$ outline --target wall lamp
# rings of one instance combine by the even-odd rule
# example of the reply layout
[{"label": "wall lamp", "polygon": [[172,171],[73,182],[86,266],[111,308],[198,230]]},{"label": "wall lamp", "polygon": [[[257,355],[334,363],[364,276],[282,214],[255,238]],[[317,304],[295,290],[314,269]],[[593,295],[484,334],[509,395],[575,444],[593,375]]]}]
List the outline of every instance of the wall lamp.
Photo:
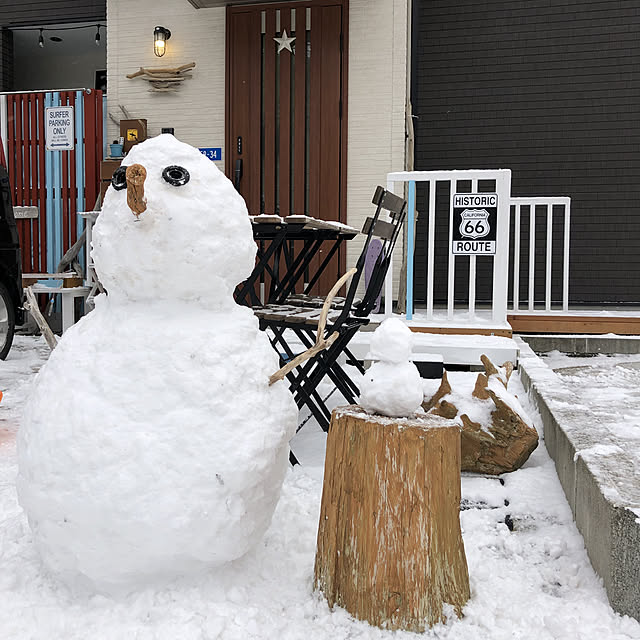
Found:
[{"label": "wall lamp", "polygon": [[165,54],[166,48],[166,42],[171,36],[170,30],[165,28],[161,26],[156,26],[154,30],[154,52],[156,56],[161,57]]}]

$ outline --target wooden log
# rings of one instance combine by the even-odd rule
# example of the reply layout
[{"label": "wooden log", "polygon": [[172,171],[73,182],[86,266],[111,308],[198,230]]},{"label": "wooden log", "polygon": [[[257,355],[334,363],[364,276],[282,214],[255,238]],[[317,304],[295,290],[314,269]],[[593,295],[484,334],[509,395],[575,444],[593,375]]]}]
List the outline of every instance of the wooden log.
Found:
[{"label": "wooden log", "polygon": [[334,409],[328,435],[322,500],[314,574],[314,587],[325,595],[331,608],[337,604],[357,618],[384,629],[420,632],[445,619],[443,603],[452,604],[458,616],[470,596],[468,572],[459,519],[460,493],[460,427],[451,421],[430,414],[412,419],[368,415],[359,406]]},{"label": "wooden log", "polygon": [[27,287],[25,290],[27,301],[24,305],[25,309],[31,314],[41,331],[50,349],[52,350],[57,346],[58,340],[40,311],[35,295],[31,287]]}]

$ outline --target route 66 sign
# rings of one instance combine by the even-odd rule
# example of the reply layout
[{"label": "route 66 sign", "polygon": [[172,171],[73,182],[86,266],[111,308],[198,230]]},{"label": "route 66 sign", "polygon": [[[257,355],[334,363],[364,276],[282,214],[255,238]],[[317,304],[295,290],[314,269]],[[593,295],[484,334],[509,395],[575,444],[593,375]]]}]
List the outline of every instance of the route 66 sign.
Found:
[{"label": "route 66 sign", "polygon": [[496,193],[478,193],[476,194],[454,194],[452,210],[452,243],[451,250],[454,255],[485,255],[496,254],[496,235],[498,198]]}]

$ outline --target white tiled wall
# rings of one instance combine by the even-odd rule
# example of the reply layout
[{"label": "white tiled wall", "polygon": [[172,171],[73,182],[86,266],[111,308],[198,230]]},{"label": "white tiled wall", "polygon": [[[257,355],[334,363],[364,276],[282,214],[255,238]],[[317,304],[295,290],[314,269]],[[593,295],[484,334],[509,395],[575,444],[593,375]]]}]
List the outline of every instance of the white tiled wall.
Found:
[{"label": "white tiled wall", "polygon": [[[107,56],[108,76],[108,110],[118,119],[123,117],[118,105],[123,105],[133,117],[147,117],[150,136],[158,134],[163,126],[173,126],[179,139],[199,147],[222,147],[224,159],[225,63],[225,8],[197,10],[186,0],[107,0],[108,40]],[[371,197],[377,184],[386,186],[386,172],[403,170],[405,166],[405,115],[407,60],[407,0],[351,0],[349,5],[348,150],[347,223],[360,228],[365,217],[372,213]],[[194,61],[197,65],[191,78],[176,94],[150,93],[146,81],[124,77],[141,67],[177,66]],[[167,53],[162,59],[154,57],[152,43],[155,25],[161,25],[172,30]],[[350,243],[347,262],[352,265],[360,251],[359,243]],[[117,126],[110,121],[108,129],[110,141],[118,135]],[[394,271],[397,280],[400,262],[397,258]]]},{"label": "white tiled wall", "polygon": [[[386,187],[387,172],[405,170],[405,114],[407,71],[407,0],[351,0],[349,10],[348,162],[348,223],[360,229],[365,218],[373,212],[371,198],[377,184]],[[347,262],[352,264],[360,253],[361,243],[351,242],[348,248]],[[399,246],[394,264],[394,288],[396,292],[402,254]]]},{"label": "white tiled wall", "polygon": [[[224,151],[225,79],[225,8],[197,10],[186,0],[107,0],[107,82],[108,110],[118,120],[124,117],[118,105],[123,105],[133,117],[147,118],[148,134],[152,136],[159,134],[162,127],[174,127],[176,136],[183,141],[198,147],[222,147]],[[127,80],[126,75],[136,71],[141,67],[174,67],[191,62],[197,62],[191,78],[184,81],[182,87],[175,93],[150,93],[148,82],[139,78]],[[153,54],[153,32],[156,25],[167,27],[173,33],[167,44],[167,53],[160,59]],[[119,128],[109,120],[108,127],[109,142],[119,135]]]}]

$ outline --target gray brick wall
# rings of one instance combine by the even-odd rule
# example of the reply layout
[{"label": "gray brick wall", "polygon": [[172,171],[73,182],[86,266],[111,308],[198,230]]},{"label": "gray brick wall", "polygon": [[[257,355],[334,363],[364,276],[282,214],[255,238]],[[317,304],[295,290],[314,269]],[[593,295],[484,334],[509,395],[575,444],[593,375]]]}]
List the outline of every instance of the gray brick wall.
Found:
[{"label": "gray brick wall", "polygon": [[[640,302],[640,128],[640,76],[636,67],[640,56],[640,0],[414,0],[413,104],[416,121],[416,169],[512,168],[512,194],[518,196],[569,195],[572,199],[571,268],[571,303]],[[425,244],[420,245],[416,261],[418,285],[424,287]],[[540,284],[544,280],[541,261],[535,277]],[[426,234],[425,221],[419,222],[419,234]],[[560,300],[560,286],[554,287],[554,300]],[[425,211],[423,194],[417,205]]]}]

